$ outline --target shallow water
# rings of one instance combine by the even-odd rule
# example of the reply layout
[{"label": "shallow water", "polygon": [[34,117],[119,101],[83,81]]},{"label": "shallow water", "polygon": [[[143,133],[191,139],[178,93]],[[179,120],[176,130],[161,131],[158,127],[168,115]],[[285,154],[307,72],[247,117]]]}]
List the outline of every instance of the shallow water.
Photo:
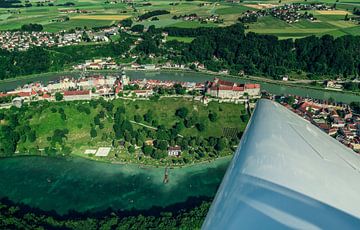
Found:
[{"label": "shallow water", "polygon": [[35,208],[39,208],[46,211],[54,210],[59,214],[66,214],[70,209],[79,212],[89,211],[96,212],[103,211],[109,208],[125,211],[130,210],[147,210],[155,206],[165,207],[184,202],[191,197],[213,197],[223,177],[230,159],[222,159],[209,163],[169,170],[169,176],[170,180],[168,184],[163,184],[164,168],[140,168],[135,165],[120,165],[103,163],[77,158],[71,158],[67,159],[61,158],[31,157],[19,157],[15,158],[0,159],[0,197],[6,197],[14,202],[20,202]]}]

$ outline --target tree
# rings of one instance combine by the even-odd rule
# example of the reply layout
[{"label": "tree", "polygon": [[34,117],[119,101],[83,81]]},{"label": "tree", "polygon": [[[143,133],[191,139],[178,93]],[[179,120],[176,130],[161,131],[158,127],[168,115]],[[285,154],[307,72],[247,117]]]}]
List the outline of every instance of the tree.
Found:
[{"label": "tree", "polygon": [[55,96],[56,101],[61,101],[63,99],[63,95],[59,92],[57,92],[56,91]]},{"label": "tree", "polygon": [[177,133],[180,133],[185,127],[184,123],[181,121],[179,122],[178,122],[174,125],[174,129],[175,129]]},{"label": "tree", "polygon": [[196,126],[197,130],[201,132],[205,130],[205,124],[202,122],[200,122],[196,124]]},{"label": "tree", "polygon": [[348,14],[346,14],[344,18],[345,21],[349,21],[350,19]]},{"label": "tree", "polygon": [[173,88],[175,89],[175,93],[178,94],[182,95],[186,93],[185,87],[184,89],[181,84],[174,84]]},{"label": "tree", "polygon": [[227,139],[223,137],[221,138],[219,138],[215,146],[214,147],[217,151],[221,151],[226,148],[227,144]]},{"label": "tree", "polygon": [[120,20],[120,24],[124,27],[131,27],[133,23],[133,21],[129,18],[127,19],[125,19],[121,21]]},{"label": "tree", "polygon": [[131,144],[128,148],[128,152],[132,154],[135,153],[135,147],[132,145]]},{"label": "tree", "polygon": [[242,121],[243,122],[247,122],[249,120],[249,116],[246,112],[245,114],[241,114],[240,117]]},{"label": "tree", "polygon": [[35,24],[29,23],[31,24],[26,24],[21,26],[21,30],[24,31],[32,32],[33,31],[39,32],[43,30],[43,26],[40,24]]},{"label": "tree", "polygon": [[145,114],[144,115],[144,121],[148,122],[149,124],[153,119],[154,115],[152,111],[153,110],[147,110],[149,111]]},{"label": "tree", "polygon": [[158,140],[157,147],[158,149],[163,150],[167,150],[168,146],[168,142],[165,140],[160,140],[159,142]]},{"label": "tree", "polygon": [[28,135],[28,140],[31,142],[35,142],[36,138],[36,135],[35,130],[34,132],[33,130],[29,132]]},{"label": "tree", "polygon": [[144,31],[144,25],[140,24],[136,24],[138,25],[134,25],[131,29],[132,32],[136,32],[141,33]]},{"label": "tree", "polygon": [[144,145],[142,149],[143,153],[147,156],[148,156],[152,154],[154,150],[152,146],[148,145]]},{"label": "tree", "polygon": [[100,125],[100,119],[99,115],[96,115],[94,118],[94,124],[96,125]]},{"label": "tree", "polygon": [[186,107],[182,107],[178,109],[177,109],[175,113],[175,115],[179,117],[184,119],[188,114],[189,112],[187,108]]},{"label": "tree", "polygon": [[216,121],[218,116],[217,114],[218,113],[213,112],[209,113],[209,117],[208,115],[210,121],[213,122],[215,122]]},{"label": "tree", "polygon": [[93,126],[90,131],[90,134],[91,138],[95,138],[97,136],[97,132],[95,128]]},{"label": "tree", "polygon": [[134,114],[134,121],[139,123],[140,122],[142,121],[142,117],[140,115],[136,114],[135,116]]}]

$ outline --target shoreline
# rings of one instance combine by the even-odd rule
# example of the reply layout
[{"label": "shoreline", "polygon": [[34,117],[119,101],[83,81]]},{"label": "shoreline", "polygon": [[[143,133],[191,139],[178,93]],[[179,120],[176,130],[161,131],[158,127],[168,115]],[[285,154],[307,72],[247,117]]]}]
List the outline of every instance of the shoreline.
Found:
[{"label": "shoreline", "polygon": [[38,154],[27,155],[23,154],[24,155],[18,154],[20,155],[10,156],[2,156],[1,155],[0,160],[5,159],[16,158],[37,157],[47,158],[58,159],[62,159],[66,160],[73,159],[81,159],[88,160],[94,162],[102,163],[112,165],[121,165],[126,166],[124,165],[132,166],[144,169],[150,169],[157,168],[164,169],[168,167],[168,168],[173,169],[178,169],[198,166],[204,164],[208,164],[213,163],[220,160],[226,160],[228,157],[230,161],[233,156],[233,154],[226,156],[219,157],[211,160],[201,161],[189,164],[179,165],[161,165],[155,166],[155,165],[139,163],[129,162],[114,161],[103,159],[96,159],[88,157],[83,157],[79,155],[74,154],[63,156],[50,156]]},{"label": "shoreline", "polygon": [[[247,75],[245,76],[239,76],[228,74],[221,74],[212,72],[204,71],[196,71],[189,69],[171,69],[166,68],[150,70],[140,69],[125,68],[124,71],[134,72],[138,71],[140,72],[163,73],[183,73],[183,72],[196,74],[197,73],[205,75],[214,76],[221,78],[229,78],[241,80],[249,80],[258,83],[264,83],[295,88],[299,88],[315,90],[326,92],[330,93],[333,92],[344,94],[350,94],[360,96],[360,92],[348,91],[336,91],[329,89],[310,86],[305,83],[303,85],[299,85],[299,83],[286,82],[269,79],[265,77],[259,76],[260,77]],[[79,75],[82,71],[70,70],[65,70],[63,71],[51,72],[20,76],[13,78],[6,79],[0,80],[0,84],[3,83],[12,83],[21,80],[29,80],[40,77],[45,77],[43,78],[51,77],[57,75],[71,75],[75,74]],[[120,73],[121,70],[90,70],[86,73],[107,73],[111,74]],[[46,78],[42,80],[47,80]]]}]

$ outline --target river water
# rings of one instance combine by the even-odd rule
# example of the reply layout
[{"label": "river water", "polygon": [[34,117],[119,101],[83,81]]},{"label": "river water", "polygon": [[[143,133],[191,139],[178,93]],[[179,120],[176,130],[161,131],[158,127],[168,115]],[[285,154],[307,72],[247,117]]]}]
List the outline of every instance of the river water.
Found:
[{"label": "river water", "polygon": [[202,164],[169,170],[169,180],[168,184],[163,184],[164,168],[140,168],[135,165],[122,165],[97,162],[80,158],[21,157],[5,158],[0,160],[0,197],[6,197],[14,202],[20,202],[35,208],[39,208],[46,211],[54,210],[59,214],[67,214],[70,210],[81,211],[99,212],[110,208],[123,211],[134,210],[148,210],[155,206],[163,208],[173,205],[186,202],[189,198],[207,197],[212,198],[215,194],[228,165],[230,158],[219,159],[210,163]]},{"label": "river water", "polygon": [[[340,102],[349,103],[355,101],[360,101],[360,96],[353,94],[334,91],[328,91],[304,88],[281,85],[261,82],[261,89],[277,95],[288,94],[296,95],[306,97],[310,97],[318,99],[329,99],[331,96],[335,101]],[[192,72],[166,71],[127,71],[126,74],[132,79],[141,79],[148,78],[146,79],[169,80],[183,81],[198,82],[204,82],[208,80],[212,80],[214,77],[214,75]],[[0,91],[12,90],[12,89],[30,82],[39,81],[46,83],[52,80],[55,80],[62,76],[66,75],[75,77],[80,75],[75,72],[71,72],[64,74],[65,73],[49,74],[42,74],[31,77],[24,79],[19,79],[12,81],[0,82]],[[219,76],[220,78],[241,83],[248,83],[252,82],[252,81],[239,78],[239,79],[228,77],[223,76]],[[103,74],[105,72],[99,72]]]}]

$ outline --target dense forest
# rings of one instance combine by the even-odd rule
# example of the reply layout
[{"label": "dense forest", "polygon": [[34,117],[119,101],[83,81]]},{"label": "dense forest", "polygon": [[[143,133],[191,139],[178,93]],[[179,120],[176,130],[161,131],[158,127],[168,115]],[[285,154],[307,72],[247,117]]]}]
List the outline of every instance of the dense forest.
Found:
[{"label": "dense forest", "polygon": [[[147,31],[142,33],[144,27],[135,25],[132,30],[141,34],[143,41],[130,52],[145,57],[150,54],[165,58],[179,64],[190,64],[197,61],[204,64],[208,70],[217,71],[228,69],[233,76],[242,73],[253,75],[260,75],[280,79],[282,75],[291,73],[304,74],[311,80],[323,76],[334,78],[341,76],[347,77],[352,76],[358,76],[360,72],[360,36],[353,36],[349,35],[336,38],[329,35],[325,35],[321,37],[311,36],[295,40],[289,39],[280,41],[276,36],[258,34],[250,32],[246,33],[242,24],[236,24],[231,26],[222,28],[178,28],[172,27],[160,29],[150,26]],[[24,52],[10,52],[0,49],[0,79],[10,78],[15,76],[62,70],[66,67],[96,57],[118,57],[128,51],[133,43],[138,38],[122,32],[121,41],[105,44],[99,44],[83,46],[72,46],[57,48],[47,48],[37,47]],[[161,42],[161,32],[167,32],[169,36],[192,37],[196,38],[190,43],[185,43],[174,40],[165,43]]]},{"label": "dense forest", "polygon": [[22,3],[21,2],[20,0],[0,0],[0,8],[12,8],[21,6],[22,5],[18,5]]},{"label": "dense forest", "polygon": [[118,57],[125,52],[130,49],[130,45],[133,41],[129,38],[126,38],[118,42],[103,44],[70,46],[48,49],[41,47],[34,47],[24,52],[18,51],[11,52],[0,49],[0,79],[10,78],[15,76],[32,74],[63,70],[65,66],[76,64],[95,57]]},{"label": "dense forest", "polygon": [[88,230],[97,229],[107,230],[114,229],[181,229],[200,229],[203,221],[205,218],[210,206],[210,202],[205,202],[195,208],[188,210],[182,210],[174,213],[170,212],[161,212],[160,215],[141,215],[141,214],[123,217],[116,212],[98,217],[86,216],[80,217],[76,215],[72,216],[70,215],[65,217],[57,215],[51,212],[45,212],[40,210],[32,209],[23,205],[18,205],[4,199],[0,201],[0,228],[3,229],[84,229]]},{"label": "dense forest", "polygon": [[360,74],[360,36],[344,36],[336,38],[329,35],[325,35],[321,37],[311,36],[293,41],[292,39],[280,40],[276,36],[255,34],[251,32],[245,34],[244,28],[240,23],[226,28],[205,28],[191,29],[165,28],[164,30],[172,36],[184,36],[197,37],[188,45],[179,45],[177,41],[170,44],[174,50],[178,50],[177,47],[181,46],[183,50],[174,54],[171,58],[177,62],[188,63],[195,61],[203,62],[207,68],[214,71],[218,71],[222,69],[229,69],[233,74],[237,74],[240,70],[252,75],[258,74],[275,77],[288,73],[292,71],[308,73],[309,78],[313,78],[316,75],[338,75],[351,76]]}]

